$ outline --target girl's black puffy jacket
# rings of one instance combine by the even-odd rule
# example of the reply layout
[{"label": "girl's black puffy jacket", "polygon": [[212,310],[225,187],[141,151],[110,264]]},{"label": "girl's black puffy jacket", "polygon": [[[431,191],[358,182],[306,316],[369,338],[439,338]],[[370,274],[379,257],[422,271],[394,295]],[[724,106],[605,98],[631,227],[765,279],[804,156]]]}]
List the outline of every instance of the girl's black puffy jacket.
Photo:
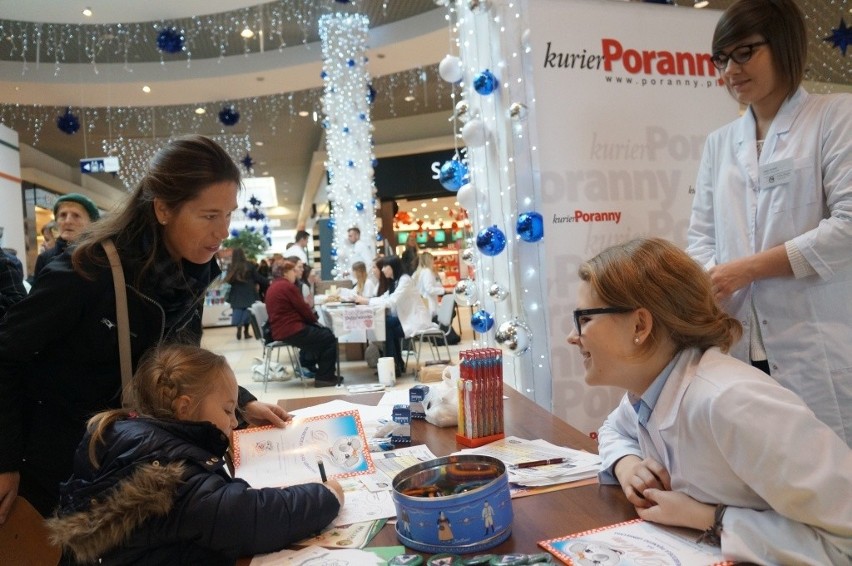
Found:
[{"label": "girl's black puffy jacket", "polygon": [[63,485],[59,515],[48,522],[52,534],[82,562],[131,565],[233,564],[238,557],[275,551],[320,531],[338,514],[339,504],[332,491],[317,483],[281,488],[253,489],[242,480],[231,478],[223,468],[228,439],[211,423],[175,421],[137,417],[119,420],[109,427],[97,453],[100,467],[95,469],[88,458],[88,434],[76,453],[72,480]]}]

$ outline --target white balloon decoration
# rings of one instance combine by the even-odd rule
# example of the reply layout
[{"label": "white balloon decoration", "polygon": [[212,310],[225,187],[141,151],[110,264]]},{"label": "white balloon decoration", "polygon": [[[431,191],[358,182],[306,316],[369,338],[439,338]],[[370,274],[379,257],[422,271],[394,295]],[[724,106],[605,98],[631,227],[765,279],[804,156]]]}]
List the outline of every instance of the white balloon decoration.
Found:
[{"label": "white balloon decoration", "polygon": [[470,211],[474,210],[476,203],[475,187],[471,183],[467,183],[461,186],[456,194],[456,198],[460,205],[467,210]]},{"label": "white balloon decoration", "polygon": [[446,55],[439,64],[438,72],[442,79],[451,83],[455,83],[462,80],[464,73],[462,62],[458,57],[451,55]]},{"label": "white balloon decoration", "polygon": [[482,120],[477,118],[469,121],[463,127],[461,131],[462,138],[469,147],[480,147],[485,144],[487,136],[486,128]]}]

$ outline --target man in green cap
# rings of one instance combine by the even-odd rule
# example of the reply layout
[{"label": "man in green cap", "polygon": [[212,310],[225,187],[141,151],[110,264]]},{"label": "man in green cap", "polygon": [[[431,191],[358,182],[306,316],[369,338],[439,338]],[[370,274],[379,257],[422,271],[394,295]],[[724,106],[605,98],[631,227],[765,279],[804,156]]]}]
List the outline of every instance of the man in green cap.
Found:
[{"label": "man in green cap", "polygon": [[77,193],[69,193],[58,198],[54,205],[54,216],[59,229],[59,235],[56,239],[56,243],[54,247],[40,254],[37,259],[33,275],[33,282],[43,268],[55,257],[63,253],[67,246],[75,241],[87,225],[99,219],[99,210],[93,201],[84,195]]}]

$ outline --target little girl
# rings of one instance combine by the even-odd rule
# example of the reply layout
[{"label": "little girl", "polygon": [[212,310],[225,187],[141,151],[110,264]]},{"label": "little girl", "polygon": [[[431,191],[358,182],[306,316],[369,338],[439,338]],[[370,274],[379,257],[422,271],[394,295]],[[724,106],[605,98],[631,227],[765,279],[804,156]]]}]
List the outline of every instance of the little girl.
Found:
[{"label": "little girl", "polygon": [[237,424],[237,382],[224,357],[194,346],[172,345],[153,350],[140,364],[130,386],[130,409],[101,412],[88,421],[88,430],[75,456],[73,477],[62,485],[58,514],[48,521],[54,542],[80,563],[121,564],[233,564],[237,557],[277,551],[324,528],[335,518],[343,502],[343,490],[335,480],[280,488],[253,489],[242,480],[231,477],[224,468],[230,434]]}]

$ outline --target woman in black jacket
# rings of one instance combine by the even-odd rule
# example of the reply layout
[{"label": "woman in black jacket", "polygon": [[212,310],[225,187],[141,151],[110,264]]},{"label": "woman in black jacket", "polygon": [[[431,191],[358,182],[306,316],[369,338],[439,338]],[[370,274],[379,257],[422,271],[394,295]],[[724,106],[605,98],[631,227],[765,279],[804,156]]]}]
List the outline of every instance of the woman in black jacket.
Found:
[{"label": "woman in black jacket", "polygon": [[273,552],[320,531],[336,517],[344,496],[339,482],[309,483],[283,488],[251,488],[245,481],[231,477],[224,469],[230,434],[236,425],[237,383],[225,358],[198,347],[172,345],[153,350],[140,364],[131,386],[129,408],[98,413],[89,423],[87,435],[76,452],[73,478],[63,485],[59,512],[48,523],[53,539],[81,563],[134,565],[233,564],[238,557]]},{"label": "woman in black jacket", "polygon": [[[58,485],[71,474],[73,454],[83,435],[87,418],[97,412],[120,406],[121,379],[113,276],[101,243],[112,239],[120,256],[126,284],[133,368],[147,350],[162,343],[200,343],[203,300],[209,283],[221,273],[214,257],[228,233],[231,212],[236,208],[240,174],[230,157],[213,141],[198,135],[173,141],[154,156],[147,171],[122,208],[89,227],[73,250],[68,250],[48,264],[28,297],[13,307],[0,324],[0,522],[4,523],[18,491],[44,515],[51,513],[58,500]],[[239,402],[250,422],[270,422],[282,427],[287,413],[278,407],[261,403],[242,389]]]},{"label": "woman in black jacket", "polygon": [[252,337],[249,332],[250,317],[248,308],[259,299],[258,288],[262,295],[269,285],[268,280],[260,276],[254,266],[248,261],[242,248],[233,248],[231,260],[225,280],[231,286],[228,292],[227,301],[232,309],[232,324],[238,328],[236,336],[238,340],[242,338],[244,328],[246,340]]}]

